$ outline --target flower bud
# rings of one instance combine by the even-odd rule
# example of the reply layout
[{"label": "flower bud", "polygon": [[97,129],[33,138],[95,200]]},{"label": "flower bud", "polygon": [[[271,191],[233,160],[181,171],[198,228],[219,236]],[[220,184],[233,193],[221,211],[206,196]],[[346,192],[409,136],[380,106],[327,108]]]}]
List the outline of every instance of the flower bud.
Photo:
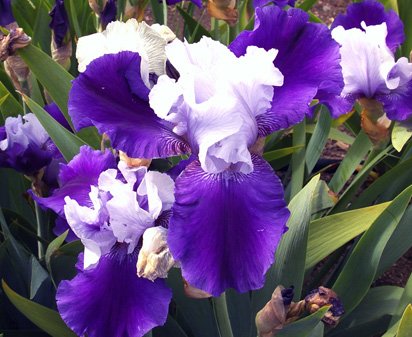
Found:
[{"label": "flower bud", "polygon": [[106,4],[108,0],[89,0],[89,5],[93,11],[94,11],[96,15],[100,15],[101,12],[106,5]]},{"label": "flower bud", "polygon": [[53,60],[54,60],[65,68],[66,70],[70,68],[70,65],[72,53],[72,47],[69,30],[69,21],[67,13],[65,9],[64,2],[63,0],[56,0],[55,4],[49,14],[52,19],[49,26],[52,30],[51,52]]},{"label": "flower bud", "polygon": [[336,325],[338,322],[340,317],[344,314],[344,310],[343,306],[336,293],[332,290],[328,288],[322,286],[312,291],[305,297],[306,309],[311,313],[318,311],[322,307],[328,305],[332,305],[322,320],[325,323],[329,325]]},{"label": "flower bud", "polygon": [[169,270],[174,266],[175,262],[169,250],[167,243],[167,229],[159,226],[155,227],[149,228],[143,233],[143,245],[139,252],[137,264],[137,273],[139,277],[144,277],[152,281],[153,281],[157,278],[166,278]]},{"label": "flower bud", "polygon": [[209,15],[217,19],[225,20],[231,26],[235,25],[238,19],[238,12],[236,8],[236,0],[209,0],[207,4],[207,8]]},{"label": "flower bud", "polygon": [[372,99],[363,98],[358,100],[362,108],[361,117],[361,125],[363,130],[369,137],[375,147],[379,148],[385,146],[389,140],[390,136],[390,129],[391,121],[387,117],[384,111],[381,103],[377,101]]},{"label": "flower bud", "polygon": [[0,0],[0,26],[6,27],[7,29],[10,24],[15,22],[15,18],[14,18],[11,6],[11,0]]},{"label": "flower bud", "polygon": [[272,295],[271,299],[264,307],[264,308],[257,313],[255,322],[257,327],[259,337],[271,337],[276,335],[280,331],[281,331],[286,323],[286,321],[289,309],[291,303],[294,295],[293,287],[285,289],[284,287],[278,286],[274,291]]},{"label": "flower bud", "polygon": [[191,285],[185,280],[184,281],[184,292],[187,297],[195,299],[201,299],[208,298],[212,297],[212,295],[200,289],[196,288]]}]

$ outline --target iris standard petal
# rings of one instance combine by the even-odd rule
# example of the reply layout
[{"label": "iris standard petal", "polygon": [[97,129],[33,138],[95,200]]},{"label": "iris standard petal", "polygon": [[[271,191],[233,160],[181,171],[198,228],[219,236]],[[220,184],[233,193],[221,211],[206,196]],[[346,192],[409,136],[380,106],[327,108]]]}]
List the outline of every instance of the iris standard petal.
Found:
[{"label": "iris standard petal", "polygon": [[374,0],[367,0],[358,3],[354,3],[347,7],[347,14],[339,14],[335,19],[331,26],[331,29],[341,26],[346,29],[357,28],[362,29],[361,24],[363,21],[368,26],[381,24],[385,22],[388,29],[388,34],[386,37],[386,43],[391,50],[394,51],[403,43],[405,39],[404,28],[403,24],[396,12],[392,10],[386,12],[383,4]]},{"label": "iris standard petal", "polygon": [[79,154],[75,156],[71,162],[66,165],[62,163],[59,177],[60,183],[60,187],[54,191],[50,197],[44,198],[34,197],[41,206],[49,208],[61,216],[64,216],[64,198],[67,196],[75,200],[82,206],[92,205],[89,196],[91,185],[97,185],[100,173],[110,168],[116,168],[116,162],[113,154],[109,151],[103,152],[94,150],[87,146],[81,146]]},{"label": "iris standard petal", "polygon": [[147,279],[137,277],[136,272],[137,252],[126,254],[128,248],[124,245],[114,246],[110,253],[101,257],[98,264],[92,269],[81,271],[72,281],[64,281],[60,283],[57,293],[57,306],[61,316],[66,323],[77,335],[82,336],[86,334],[90,337],[140,337],[153,328],[164,324],[167,318],[168,308],[171,297],[171,291],[160,278],[152,282]]},{"label": "iris standard petal", "polygon": [[[139,76],[141,59],[138,53],[124,51],[117,54],[107,54],[95,60],[89,64],[85,72],[80,74],[78,78],[74,80],[72,89],[69,96],[69,111],[76,129],[80,129],[87,126],[95,125],[100,133],[106,133],[109,137],[114,148],[121,150],[131,157],[150,158],[171,156],[188,152],[188,147],[184,140],[172,132],[173,124],[158,118],[150,107],[148,101],[144,99],[147,95],[149,90],[143,85],[136,85],[136,82],[143,83]],[[129,81],[127,77],[134,74],[134,81]],[[140,98],[135,94],[140,90]]]},{"label": "iris standard petal", "polygon": [[227,171],[217,174],[208,174],[202,170],[199,161],[195,161],[188,165],[176,181],[175,203],[172,217],[170,221],[168,243],[173,256],[180,262],[184,278],[192,285],[216,296],[220,295],[225,289],[230,287],[243,292],[263,286],[265,273],[274,260],[275,249],[284,231],[289,212],[283,199],[283,189],[279,180],[268,163],[260,157],[253,155],[254,171],[249,174]]},{"label": "iris standard petal", "polygon": [[253,31],[244,31],[230,44],[230,49],[238,56],[245,54],[248,46],[253,45],[269,50],[275,47],[279,52],[273,63],[284,76],[284,85],[280,87],[274,87],[274,92],[272,106],[268,113],[258,116],[260,135],[266,135],[276,130],[283,129],[300,122],[309,111],[309,105],[314,98],[329,107],[333,116],[338,116],[348,111],[351,107],[335,98],[341,94],[343,86],[343,81],[340,64],[339,45],[333,40],[327,26],[308,22],[309,15],[300,9],[291,8],[287,12],[276,6],[267,6],[256,9],[256,16],[255,27]]}]

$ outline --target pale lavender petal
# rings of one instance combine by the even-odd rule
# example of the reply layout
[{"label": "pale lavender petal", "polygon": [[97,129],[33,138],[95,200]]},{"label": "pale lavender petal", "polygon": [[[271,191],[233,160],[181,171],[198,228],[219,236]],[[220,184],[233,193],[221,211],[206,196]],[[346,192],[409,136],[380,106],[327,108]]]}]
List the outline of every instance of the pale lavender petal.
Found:
[{"label": "pale lavender petal", "polygon": [[95,268],[81,272],[71,281],[62,281],[59,285],[56,298],[59,312],[66,324],[79,336],[87,335],[89,337],[140,337],[153,328],[164,324],[167,318],[169,303],[171,299],[171,291],[165,284],[164,280],[158,279],[153,282],[137,276],[136,264],[137,260],[137,252],[126,254],[127,249],[124,244],[115,247],[108,255],[102,256],[99,262]]},{"label": "pale lavender petal", "polygon": [[255,27],[253,31],[244,31],[230,44],[230,49],[238,56],[245,54],[247,47],[252,45],[268,49],[274,48],[280,50],[273,64],[279,69],[284,76],[284,86],[274,88],[272,107],[265,115],[258,116],[258,124],[261,135],[266,135],[276,130],[286,128],[301,121],[309,111],[309,105],[313,99],[319,99],[321,103],[328,106],[333,116],[338,116],[347,112],[351,108],[346,103],[335,98],[341,94],[343,86],[343,79],[340,64],[339,46],[332,38],[329,30],[325,25],[308,22],[309,16],[303,10],[291,8],[287,12],[276,6],[266,6],[262,8],[256,8],[256,14]]},{"label": "pale lavender petal", "polygon": [[365,22],[367,26],[378,25],[384,22],[386,23],[388,30],[388,34],[386,38],[386,42],[389,48],[394,52],[405,40],[404,28],[403,24],[396,12],[392,10],[385,11],[384,5],[377,1],[373,0],[366,0],[358,3],[354,3],[347,7],[347,14],[339,14],[335,19],[331,26],[331,30],[342,25],[345,29],[358,28],[362,30],[361,23]]},{"label": "pale lavender petal", "polygon": [[[141,59],[138,53],[128,52],[121,52],[117,54],[108,54],[97,59],[90,63],[85,71],[74,81],[69,100],[69,113],[77,130],[94,124],[101,133],[106,133],[109,137],[114,148],[124,151],[128,156],[144,158],[165,157],[178,154],[187,153],[189,149],[185,141],[172,132],[173,124],[158,118],[149,106],[147,99],[148,89],[144,87],[143,82],[139,76]],[[133,81],[128,80],[130,73],[134,75]]]},{"label": "pale lavender petal", "polygon": [[192,285],[216,296],[220,295],[226,288],[233,288],[240,292],[260,288],[264,282],[264,274],[273,262],[276,247],[284,231],[289,212],[283,199],[283,189],[279,180],[268,163],[261,158],[253,155],[254,171],[247,175],[241,173],[226,171],[219,174],[207,174],[202,170],[198,161],[192,162],[176,180],[175,204],[170,222],[168,243],[173,256],[180,262],[184,278]]}]

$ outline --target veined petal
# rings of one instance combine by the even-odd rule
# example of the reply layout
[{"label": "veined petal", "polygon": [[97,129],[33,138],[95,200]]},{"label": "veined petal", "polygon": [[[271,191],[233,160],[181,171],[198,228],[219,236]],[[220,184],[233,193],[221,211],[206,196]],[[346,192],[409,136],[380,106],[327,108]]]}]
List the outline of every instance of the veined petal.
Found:
[{"label": "veined petal", "polygon": [[[109,137],[114,148],[121,150],[131,157],[149,158],[164,157],[185,153],[189,150],[187,144],[172,131],[173,125],[158,118],[151,109],[146,99],[148,92],[140,92],[139,98],[135,95],[138,88],[146,88],[142,86],[129,87],[139,81],[140,54],[129,52],[122,52],[117,54],[109,54],[94,60],[80,76],[73,82],[73,86],[69,96],[69,110],[74,126],[78,129],[91,125],[95,125],[100,133],[106,133]],[[127,74],[134,74],[134,82],[128,81]]]},{"label": "veined petal", "polygon": [[198,154],[203,169],[210,173],[219,173],[229,168],[246,174],[253,170],[249,149],[257,139],[258,132],[256,117],[265,113],[270,107],[274,86],[283,85],[283,74],[272,64],[278,52],[273,49],[268,51],[251,45],[244,56],[236,57],[225,45],[204,36],[198,43],[192,44],[175,40],[166,47],[166,52],[171,63],[181,75],[176,82],[165,75],[159,77],[158,82],[149,94],[150,105],[159,117],[174,124],[173,131],[177,134],[186,136],[194,153]]},{"label": "veined petal", "polygon": [[82,336],[86,334],[90,337],[115,337],[126,336],[140,337],[153,328],[165,323],[171,298],[171,291],[160,278],[152,282],[144,278],[138,278],[136,269],[137,253],[126,254],[126,247],[120,245],[114,247],[110,253],[101,257],[96,267],[79,273],[72,281],[61,281],[57,293],[57,306],[61,316],[66,323],[77,335]]},{"label": "veined petal", "polygon": [[41,198],[33,196],[39,204],[44,207],[49,208],[61,216],[64,216],[64,207],[65,203],[64,198],[67,196],[77,201],[79,205],[84,206],[92,205],[89,195],[91,185],[97,185],[98,180],[100,173],[110,168],[116,168],[116,162],[113,154],[109,151],[103,152],[94,150],[86,146],[81,146],[79,154],[74,157],[68,164],[61,164],[61,170],[59,176],[60,184],[60,188],[54,190],[51,196],[46,198]]},{"label": "veined petal", "polygon": [[402,22],[396,12],[392,10],[386,11],[383,4],[375,0],[366,0],[361,2],[352,4],[347,7],[347,14],[339,14],[335,19],[331,26],[331,30],[341,25],[346,30],[353,28],[363,29],[360,23],[364,22],[368,26],[379,25],[383,23],[386,23],[388,33],[386,37],[386,43],[390,50],[394,51],[405,41],[404,27]]},{"label": "veined petal", "polygon": [[328,105],[333,115],[337,116],[347,112],[351,108],[335,98],[341,94],[343,84],[340,64],[339,45],[332,39],[329,31],[325,25],[317,24],[308,22],[309,15],[302,10],[291,8],[287,12],[276,6],[266,6],[262,8],[256,8],[255,27],[253,31],[244,31],[235,39],[229,47],[237,56],[244,55],[247,50],[248,46],[257,46],[269,50],[274,48],[279,51],[273,63],[284,76],[284,84],[280,87],[274,87],[274,92],[272,104],[272,108],[265,114],[258,116],[259,131],[261,135],[266,135],[276,130],[283,129],[300,122],[309,111],[309,105],[314,98],[319,99],[321,103]]},{"label": "veined petal", "polygon": [[361,95],[369,98],[373,97],[376,93],[384,93],[389,91],[385,82],[390,69],[395,65],[394,57],[392,53],[386,45],[385,40],[387,32],[386,24],[385,23],[375,26],[363,26],[366,31],[356,28],[346,30],[340,25],[332,31],[333,38],[341,45],[340,52],[342,57],[341,66],[345,85],[341,95]]},{"label": "veined petal", "polygon": [[192,162],[176,180],[175,204],[169,228],[168,243],[173,256],[181,265],[184,278],[192,285],[216,296],[220,295],[226,289],[231,287],[241,292],[259,288],[263,285],[265,272],[273,262],[275,249],[284,231],[289,214],[283,196],[283,187],[270,166],[260,157],[253,155],[254,171],[247,175],[237,172],[226,171],[218,174],[208,174],[202,170],[198,161]]}]

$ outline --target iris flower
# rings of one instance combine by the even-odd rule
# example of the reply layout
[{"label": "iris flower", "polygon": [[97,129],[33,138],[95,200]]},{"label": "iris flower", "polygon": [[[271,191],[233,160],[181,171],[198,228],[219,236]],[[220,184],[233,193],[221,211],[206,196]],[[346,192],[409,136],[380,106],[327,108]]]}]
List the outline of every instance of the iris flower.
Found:
[{"label": "iris flower", "polygon": [[349,6],[346,15],[338,15],[332,26],[332,36],[340,45],[341,63],[345,85],[341,94],[351,106],[356,99],[374,100],[382,104],[384,111],[389,119],[401,121],[407,119],[412,116],[412,66],[404,56],[395,61],[394,52],[405,39],[402,22],[394,11],[385,12],[384,6],[376,1],[368,0],[361,3],[356,3]]},{"label": "iris flower", "polygon": [[67,13],[65,9],[64,0],[55,0],[55,4],[49,14],[51,17],[51,21],[49,26],[52,30],[53,34],[53,38],[57,48],[63,47],[64,40],[69,29],[69,21]]},{"label": "iris flower", "polygon": [[146,230],[159,228],[165,232],[174,198],[174,182],[168,175],[157,172],[148,172],[146,167],[128,168],[122,160],[116,167],[116,159],[110,151],[102,152],[92,150],[84,145],[70,163],[62,166],[60,174],[61,187],[55,191],[51,197],[39,199],[43,206],[48,206],[64,216],[74,233],[82,242],[85,248],[84,253],[79,257],[78,274],[71,281],[62,281],[59,285],[56,296],[58,309],[66,324],[79,336],[87,335],[91,337],[114,336],[142,336],[154,327],[165,323],[172,292],[162,279],[151,280],[137,276],[136,266],[139,252],[142,246],[142,237]]},{"label": "iris flower", "polygon": [[9,117],[5,120],[5,125],[0,127],[0,167],[10,167],[29,176],[34,176],[40,170],[50,164],[53,158],[59,156],[59,152],[47,133],[34,114],[30,113],[23,116]]},{"label": "iris flower", "polygon": [[[77,54],[82,72],[74,82],[69,99],[69,111],[76,129],[94,125],[100,132],[108,134],[113,147],[126,153],[129,157],[158,158],[192,153],[192,159],[175,181],[175,200],[169,225],[168,242],[173,257],[180,262],[184,278],[192,285],[216,296],[230,287],[243,292],[263,286],[265,273],[273,261],[276,247],[285,230],[289,212],[284,201],[282,185],[270,166],[260,155],[250,151],[258,138],[301,121],[315,97],[332,107],[338,101],[343,84],[339,62],[339,46],[331,37],[328,29],[320,25],[309,23],[307,14],[295,8],[286,12],[275,6],[269,6],[259,10],[254,31],[241,34],[229,49],[216,41],[206,38],[195,44],[175,40],[167,45],[159,39],[151,40],[140,34],[140,25],[135,22],[109,24],[107,32],[86,38],[89,46],[96,46],[97,55],[80,40]],[[154,35],[153,30],[146,27],[146,31]],[[158,80],[153,80],[151,73],[155,73]]]}]

